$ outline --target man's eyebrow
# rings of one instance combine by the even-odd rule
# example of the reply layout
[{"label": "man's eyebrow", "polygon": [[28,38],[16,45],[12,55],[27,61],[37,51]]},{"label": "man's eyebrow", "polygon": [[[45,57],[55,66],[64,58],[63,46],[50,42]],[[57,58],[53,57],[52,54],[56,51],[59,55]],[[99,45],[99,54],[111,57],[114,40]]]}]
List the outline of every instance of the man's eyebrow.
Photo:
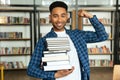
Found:
[{"label": "man's eyebrow", "polygon": [[[61,15],[66,15],[66,13],[62,13]],[[57,14],[52,14],[55,15],[59,15]]]}]

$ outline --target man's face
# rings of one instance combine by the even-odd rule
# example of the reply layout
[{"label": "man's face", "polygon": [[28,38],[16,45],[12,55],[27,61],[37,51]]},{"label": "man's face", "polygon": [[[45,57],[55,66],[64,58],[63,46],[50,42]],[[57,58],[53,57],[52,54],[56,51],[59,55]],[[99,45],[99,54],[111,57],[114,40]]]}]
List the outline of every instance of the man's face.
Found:
[{"label": "man's face", "polygon": [[56,31],[63,31],[64,29],[64,27],[66,24],[68,17],[67,11],[63,8],[61,7],[57,7],[53,9],[50,15],[50,20],[53,26],[53,29]]}]

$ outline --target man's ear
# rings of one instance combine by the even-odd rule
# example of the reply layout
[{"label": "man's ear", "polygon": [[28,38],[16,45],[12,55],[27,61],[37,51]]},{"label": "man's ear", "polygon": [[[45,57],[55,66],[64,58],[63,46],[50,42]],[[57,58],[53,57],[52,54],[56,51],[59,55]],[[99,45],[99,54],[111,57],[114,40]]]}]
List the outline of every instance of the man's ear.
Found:
[{"label": "man's ear", "polygon": [[69,13],[67,13],[67,18],[69,18]]},{"label": "man's ear", "polygon": [[49,15],[49,23],[51,23],[51,15]]},{"label": "man's ear", "polygon": [[67,23],[69,20],[69,13],[67,13]]}]

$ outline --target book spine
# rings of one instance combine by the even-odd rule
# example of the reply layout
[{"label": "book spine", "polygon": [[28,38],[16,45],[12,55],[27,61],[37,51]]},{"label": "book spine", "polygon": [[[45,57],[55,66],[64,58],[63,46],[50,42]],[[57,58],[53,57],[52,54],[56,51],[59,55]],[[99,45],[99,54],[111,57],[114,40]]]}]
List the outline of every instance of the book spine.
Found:
[{"label": "book spine", "polygon": [[69,56],[68,55],[64,56],[60,55],[62,56],[54,56],[46,57],[42,57],[42,61],[44,62],[49,61],[54,61],[65,60],[69,60]]},{"label": "book spine", "polygon": [[65,69],[71,69],[73,67],[70,65],[57,65],[55,66],[45,66],[43,67],[44,71],[53,71]]},{"label": "book spine", "polygon": [[65,65],[70,64],[69,60],[65,60],[67,61],[57,61],[47,62],[43,62],[43,66],[47,66],[58,65]]}]

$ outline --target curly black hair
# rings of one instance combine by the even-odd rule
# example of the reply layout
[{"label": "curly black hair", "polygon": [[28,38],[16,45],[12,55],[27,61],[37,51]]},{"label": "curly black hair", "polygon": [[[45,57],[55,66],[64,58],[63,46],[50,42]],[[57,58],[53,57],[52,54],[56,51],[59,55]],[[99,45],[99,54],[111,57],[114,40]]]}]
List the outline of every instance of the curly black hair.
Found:
[{"label": "curly black hair", "polygon": [[67,4],[61,1],[56,1],[52,3],[51,3],[49,7],[49,11],[52,12],[53,9],[57,7],[61,7],[65,9],[67,12],[68,8]]}]

